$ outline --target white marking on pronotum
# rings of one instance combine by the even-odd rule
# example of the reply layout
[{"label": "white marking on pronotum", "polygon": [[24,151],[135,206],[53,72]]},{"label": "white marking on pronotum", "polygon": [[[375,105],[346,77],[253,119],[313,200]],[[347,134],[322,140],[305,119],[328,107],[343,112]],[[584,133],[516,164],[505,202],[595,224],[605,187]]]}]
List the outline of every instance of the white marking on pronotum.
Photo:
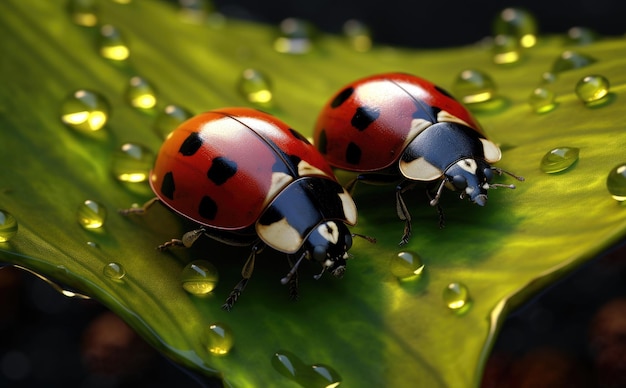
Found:
[{"label": "white marking on pronotum", "polygon": [[357,213],[356,206],[351,196],[344,190],[344,192],[339,194],[338,195],[341,201],[344,214],[347,223],[351,225],[355,225],[357,221]]},{"label": "white marking on pronotum", "polygon": [[422,157],[418,157],[418,158],[408,161],[401,160],[399,164],[401,173],[407,178],[420,181],[430,181],[438,178],[443,175],[443,171],[430,163]]},{"label": "white marking on pronotum", "polygon": [[479,138],[483,146],[484,159],[490,163],[495,163],[501,159],[501,151],[498,146],[494,143],[484,138]]},{"label": "white marking on pronotum", "polygon": [[337,226],[334,221],[327,221],[317,227],[318,233],[328,241],[334,244],[337,244],[339,237],[339,231]]},{"label": "white marking on pronotum", "polygon": [[478,167],[476,161],[472,159],[463,159],[456,163],[460,168],[472,174],[476,175],[477,169]]},{"label": "white marking on pronotum", "polygon": [[274,249],[287,253],[294,253],[299,250],[303,243],[303,238],[297,230],[287,222],[286,218],[283,218],[278,221],[268,225],[256,224],[256,230],[258,235],[262,238],[265,243]]}]

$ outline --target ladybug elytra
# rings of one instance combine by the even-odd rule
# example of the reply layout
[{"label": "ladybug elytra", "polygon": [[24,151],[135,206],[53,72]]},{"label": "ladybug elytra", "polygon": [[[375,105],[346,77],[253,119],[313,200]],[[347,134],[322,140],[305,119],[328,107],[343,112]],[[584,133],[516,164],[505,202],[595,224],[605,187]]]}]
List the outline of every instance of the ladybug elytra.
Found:
[{"label": "ladybug elytra", "polygon": [[164,142],[159,152],[149,180],[156,197],[140,208],[122,210],[121,214],[144,213],[154,202],[161,202],[174,211],[200,225],[198,229],[188,232],[180,239],[174,239],[160,246],[159,250],[174,246],[190,247],[200,236],[206,236],[231,245],[252,245],[252,250],[242,270],[242,279],[233,290],[222,307],[228,311],[232,308],[251,276],[256,255],[266,246],[287,254],[292,269],[280,282],[291,283],[292,297],[296,297],[296,269],[304,258],[320,263],[323,268],[317,279],[325,270],[337,277],[343,276],[353,235],[347,228],[357,222],[356,207],[351,197],[336,180],[330,167],[314,146],[304,137],[276,118],[260,111],[247,108],[226,108],[203,113],[182,123]]},{"label": "ladybug elytra", "polygon": [[391,73],[371,76],[354,82],[341,89],[324,107],[317,121],[314,134],[314,142],[331,166],[360,174],[346,186],[350,192],[357,182],[400,182],[396,188],[397,213],[400,219],[406,221],[400,245],[407,244],[411,233],[411,217],[402,195],[418,182],[438,182],[433,196],[427,191],[432,206],[438,206],[441,215],[440,223],[443,227],[443,214],[438,204],[444,186],[461,192],[461,198],[467,198],[481,206],[486,205],[488,189],[498,187],[516,188],[515,186],[491,183],[494,173],[499,175],[506,173],[521,181],[524,179],[491,165],[501,159],[501,152],[498,146],[488,139],[478,123],[465,107],[444,90],[430,82],[412,75],[400,73]]}]

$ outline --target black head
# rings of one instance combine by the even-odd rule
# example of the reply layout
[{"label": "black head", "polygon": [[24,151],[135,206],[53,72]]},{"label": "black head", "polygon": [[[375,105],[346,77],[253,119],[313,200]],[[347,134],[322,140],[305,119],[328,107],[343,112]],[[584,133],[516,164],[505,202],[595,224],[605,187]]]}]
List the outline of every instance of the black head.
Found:
[{"label": "black head", "polygon": [[487,201],[487,191],[490,187],[491,180],[493,179],[493,168],[485,161],[481,159],[474,159],[468,158],[459,160],[445,171],[445,180],[449,188],[461,192],[461,197],[468,197],[473,202],[481,206],[485,205]]},{"label": "black head", "polygon": [[[322,273],[327,270],[334,276],[340,278],[344,276],[346,264],[347,252],[352,247],[352,235],[344,223],[337,221],[325,221],[317,226],[309,235],[305,242],[304,247],[310,260],[320,263],[323,268]],[[320,278],[321,273],[315,277]]]}]

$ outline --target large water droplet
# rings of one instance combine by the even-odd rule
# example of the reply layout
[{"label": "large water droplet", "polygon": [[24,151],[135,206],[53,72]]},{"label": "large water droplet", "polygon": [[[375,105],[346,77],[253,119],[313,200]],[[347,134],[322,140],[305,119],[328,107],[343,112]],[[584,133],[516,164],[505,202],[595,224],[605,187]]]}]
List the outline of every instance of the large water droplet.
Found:
[{"label": "large water droplet", "polygon": [[260,106],[267,106],[271,105],[272,95],[271,85],[268,77],[261,72],[255,69],[245,69],[242,74],[238,84],[238,89],[240,93],[247,101]]},{"label": "large water droplet", "polygon": [[345,35],[353,49],[358,52],[366,52],[370,50],[372,46],[372,41],[371,32],[369,28],[362,22],[354,19],[350,19],[344,23],[343,28],[344,35]]},{"label": "large water droplet", "polygon": [[181,274],[181,279],[182,287],[189,293],[193,295],[200,296],[206,295],[213,291],[218,282],[219,276],[217,269],[213,264],[205,260],[197,260],[186,265]]},{"label": "large water droplet", "polygon": [[112,171],[115,178],[120,181],[133,183],[146,181],[154,161],[154,153],[148,148],[139,144],[125,143],[114,153],[112,161]]},{"label": "large water droplet", "polygon": [[107,216],[107,211],[104,205],[95,201],[91,200],[85,200],[79,207],[77,211],[77,218],[80,225],[84,228],[88,230],[101,228],[104,224]]},{"label": "large water droplet", "polygon": [[109,115],[110,108],[108,103],[104,97],[98,93],[89,90],[81,89],[68,96],[63,103],[61,109],[61,121],[71,128],[87,132],[100,130],[107,122]]},{"label": "large water droplet", "polygon": [[470,303],[470,297],[469,290],[465,284],[458,282],[452,282],[446,287],[443,292],[443,299],[446,306],[450,309],[459,312],[463,311],[469,307]]},{"label": "large water droplet", "polygon": [[402,280],[411,280],[419,278],[422,274],[424,270],[424,265],[420,257],[417,253],[408,251],[402,251],[393,256],[391,261],[390,268],[393,275]]},{"label": "large water droplet", "polygon": [[15,236],[18,230],[18,223],[15,217],[10,213],[5,210],[0,210],[0,243],[9,241],[13,237]]},{"label": "large water droplet", "polygon": [[533,91],[529,97],[528,102],[534,112],[539,113],[546,113],[551,111],[555,109],[556,105],[555,98],[555,93],[549,89],[542,87],[540,87],[533,90]]},{"label": "large water droplet", "polygon": [[313,41],[315,34],[315,28],[311,23],[297,18],[287,18],[280,23],[279,30],[279,35],[274,42],[274,49],[280,53],[297,54],[304,54],[309,52],[313,47]]},{"label": "large water droplet", "polygon": [[71,18],[74,23],[81,26],[90,27],[97,25],[98,21],[98,12],[97,0],[70,0],[68,4],[68,10]]},{"label": "large water droplet", "polygon": [[545,154],[540,163],[541,170],[546,173],[557,173],[566,170],[576,163],[579,157],[579,149],[574,147],[557,147]]},{"label": "large water droplet", "polygon": [[193,116],[193,114],[188,110],[177,105],[169,104],[159,114],[156,119],[154,125],[155,130],[164,140],[181,124]]},{"label": "large water droplet", "polygon": [[537,40],[537,31],[538,31],[536,19],[532,14],[525,10],[517,8],[506,8],[500,12],[493,22],[493,36],[504,35],[515,37],[518,40],[521,47],[527,48],[535,45]]},{"label": "large water droplet", "polygon": [[566,71],[580,68],[588,66],[596,61],[593,57],[573,51],[565,51],[557,58],[553,64],[552,69],[552,73],[557,74]]},{"label": "large water droplet", "polygon": [[228,326],[222,323],[213,323],[207,327],[206,332],[205,346],[210,353],[217,355],[225,355],[231,350],[234,344],[234,339],[232,331]]},{"label": "large water droplet", "polygon": [[124,267],[120,264],[115,262],[111,262],[104,266],[103,270],[103,274],[108,278],[113,280],[118,281],[122,280],[126,274]]},{"label": "large water droplet", "polygon": [[507,35],[499,35],[495,37],[494,42],[493,50],[494,54],[493,59],[494,63],[501,65],[511,64],[519,61],[522,55],[521,48],[519,42],[515,37]]},{"label": "large water droplet", "polygon": [[601,75],[588,75],[577,82],[575,89],[575,91],[580,100],[586,103],[593,103],[601,100],[609,95],[609,87],[610,87],[608,79]]},{"label": "large water droplet", "polygon": [[573,45],[577,45],[581,46],[590,44],[598,40],[599,34],[589,28],[583,27],[573,27],[568,30],[566,44]]},{"label": "large water droplet", "polygon": [[492,78],[487,74],[481,71],[472,69],[468,69],[463,71],[459,74],[454,82],[452,89],[455,96],[461,99],[464,104],[471,104],[482,103],[488,101],[494,97],[496,90],[496,85]]},{"label": "large water droplet", "polygon": [[146,110],[151,109],[155,106],[157,101],[155,89],[146,79],[138,76],[134,76],[129,80],[129,84],[126,92],[126,96],[129,102],[133,107]]},{"label": "large water droplet", "polygon": [[121,61],[125,60],[129,57],[130,53],[129,49],[120,31],[114,26],[108,24],[102,26],[100,29],[100,45],[99,50],[102,57],[116,61]]},{"label": "large water droplet", "polygon": [[626,200],[626,163],[622,163],[613,168],[609,173],[606,183],[608,190],[615,200],[622,202]]}]

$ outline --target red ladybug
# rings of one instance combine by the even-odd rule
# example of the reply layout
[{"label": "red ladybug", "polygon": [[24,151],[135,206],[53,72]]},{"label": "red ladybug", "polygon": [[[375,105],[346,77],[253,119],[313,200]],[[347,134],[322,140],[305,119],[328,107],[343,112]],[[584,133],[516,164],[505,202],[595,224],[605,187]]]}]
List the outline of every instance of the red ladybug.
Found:
[{"label": "red ladybug", "polygon": [[205,235],[231,245],[253,245],[252,251],[242,270],[242,279],[233,290],[222,307],[230,311],[252,274],[256,254],[266,245],[289,256],[291,270],[282,280],[283,284],[292,283],[292,296],[296,297],[296,269],[304,258],[318,262],[336,277],[342,277],[353,236],[346,226],[356,224],[357,216],[356,207],[351,197],[336,180],[330,167],[313,145],[304,137],[276,118],[256,110],[245,108],[226,108],[201,114],[183,123],[166,139],[159,152],[153,169],[150,173],[150,186],[157,196],[141,208],[122,210],[122,214],[143,213],[154,202],[160,201],[179,214],[199,224],[199,228],[160,246],[163,250],[171,246],[191,246],[200,236]]},{"label": "red ladybug", "polygon": [[520,181],[524,179],[489,165],[501,159],[501,152],[498,146],[488,139],[478,123],[465,108],[446,91],[428,81],[409,74],[392,73],[373,76],[359,80],[345,87],[334,96],[323,109],[317,121],[314,134],[314,142],[331,166],[360,173],[348,186],[349,192],[358,181],[373,182],[400,182],[396,188],[397,212],[400,219],[406,222],[400,245],[406,244],[411,234],[411,217],[402,195],[419,181],[424,182],[440,181],[430,202],[432,206],[437,205],[444,186],[461,192],[461,198],[467,197],[476,204],[484,206],[487,200],[487,189],[498,187],[514,188],[514,186],[491,183],[494,174],[507,173]]}]

